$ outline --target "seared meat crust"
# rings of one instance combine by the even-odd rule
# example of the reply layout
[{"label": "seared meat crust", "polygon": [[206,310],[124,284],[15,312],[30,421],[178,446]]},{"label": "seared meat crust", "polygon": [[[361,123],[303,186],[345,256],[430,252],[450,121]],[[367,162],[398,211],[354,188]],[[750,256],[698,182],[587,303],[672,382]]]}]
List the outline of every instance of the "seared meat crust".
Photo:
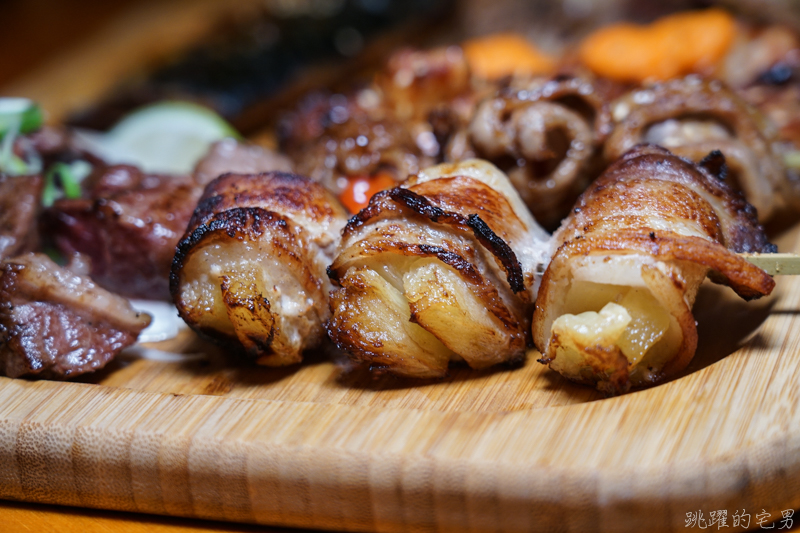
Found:
[{"label": "seared meat crust", "polygon": [[28,254],[5,260],[0,264],[0,372],[10,377],[30,376],[46,378],[65,378],[75,376],[101,368],[123,348],[135,342],[138,335],[150,322],[150,316],[135,311],[126,300],[99,287],[86,277],[77,275],[59,266],[42,254]]},{"label": "seared meat crust", "polygon": [[67,257],[77,252],[91,258],[91,276],[101,286],[128,297],[163,299],[169,298],[168,281],[169,271],[175,249],[201,193],[200,189],[189,176],[161,176],[144,174],[135,167],[116,165],[104,169],[97,175],[89,178],[87,197],[78,199],[61,199],[45,212],[45,227],[59,250]]}]

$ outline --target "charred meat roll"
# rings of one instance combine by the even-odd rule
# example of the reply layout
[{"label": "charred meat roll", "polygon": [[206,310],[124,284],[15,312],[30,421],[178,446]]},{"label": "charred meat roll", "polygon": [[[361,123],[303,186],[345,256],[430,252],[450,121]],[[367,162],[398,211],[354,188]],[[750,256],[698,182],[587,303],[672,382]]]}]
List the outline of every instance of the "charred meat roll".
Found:
[{"label": "charred meat roll", "polygon": [[135,311],[126,300],[99,287],[88,278],[74,273],[57,265],[45,255],[31,253],[2,261],[0,265],[0,372],[9,377],[29,376],[47,378],[65,378],[75,376],[101,368],[125,347],[135,342],[139,333],[150,324],[150,316]]},{"label": "charred meat roll", "polygon": [[780,201],[776,193],[785,179],[785,172],[775,152],[776,130],[758,111],[728,89],[720,81],[705,81],[695,75],[635,90],[612,103],[612,113],[616,124],[606,143],[605,150],[606,160],[610,163],[639,143],[646,142],[664,146],[676,154],[698,162],[713,150],[723,151],[727,162],[732,186],[743,191],[749,203],[755,206],[762,221],[770,216]]},{"label": "charred meat roll", "polygon": [[[536,218],[547,226],[557,225],[577,196],[599,172],[599,149],[611,129],[611,120],[606,96],[607,90],[602,83],[585,78],[569,76],[559,76],[554,78],[538,78],[524,82],[516,82],[479,104],[468,129],[473,155],[490,160],[506,172],[517,190]],[[454,142],[448,153],[448,159],[460,160],[458,143]]]},{"label": "charred meat roll", "polygon": [[304,177],[288,173],[273,172],[253,175],[226,174],[209,183],[178,246],[172,266],[170,285],[172,296],[181,316],[193,329],[219,343],[244,352],[261,365],[276,366],[301,362],[303,349],[316,346],[325,335],[323,324],[329,317],[328,292],[332,288],[325,271],[332,258],[339,240],[340,231],[346,222],[346,212],[322,186]]},{"label": "charred meat roll", "polygon": [[697,342],[696,324],[691,309],[700,284],[708,274],[713,281],[728,285],[745,300],[769,294],[774,286],[773,278],[735,254],[739,252],[774,252],[757,221],[754,209],[713,173],[724,164],[718,151],[698,166],[659,147],[644,144],[632,150],[610,167],[581,197],[572,213],[553,236],[551,261],[543,277],[533,320],[533,340],[542,354],[542,361],[571,380],[589,384],[609,393],[625,392],[629,387],[656,384],[683,369],[693,357]]},{"label": "charred meat roll", "polygon": [[328,272],[340,287],[331,293],[332,317],[327,327],[330,338],[356,361],[371,364],[373,368],[411,377],[437,377],[445,375],[450,360],[463,360],[476,369],[523,357],[528,343],[528,326],[537,283],[536,270],[545,262],[547,234],[536,224],[505,175],[487,161],[469,160],[461,163],[437,165],[409,178],[402,186],[376,194],[364,209],[351,219],[344,230],[339,253]]}]

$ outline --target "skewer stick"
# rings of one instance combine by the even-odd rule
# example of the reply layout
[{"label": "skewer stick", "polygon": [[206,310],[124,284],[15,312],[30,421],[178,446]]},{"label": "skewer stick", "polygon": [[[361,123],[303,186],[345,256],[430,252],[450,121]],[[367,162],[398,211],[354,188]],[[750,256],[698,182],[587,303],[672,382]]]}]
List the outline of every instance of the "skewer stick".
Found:
[{"label": "skewer stick", "polygon": [[751,263],[757,266],[766,272],[771,275],[800,275],[800,255],[789,253],[773,253],[763,254],[755,253],[751,254],[747,253],[738,254]]}]

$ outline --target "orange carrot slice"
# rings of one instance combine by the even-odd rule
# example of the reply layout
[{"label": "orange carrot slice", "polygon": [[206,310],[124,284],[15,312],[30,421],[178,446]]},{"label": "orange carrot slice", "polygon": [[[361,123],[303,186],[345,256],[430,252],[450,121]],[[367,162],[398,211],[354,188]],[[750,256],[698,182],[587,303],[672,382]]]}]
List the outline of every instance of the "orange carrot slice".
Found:
[{"label": "orange carrot slice", "polygon": [[492,80],[501,78],[510,75],[531,75],[551,73],[555,67],[555,60],[542,52],[531,43],[521,36],[513,33],[501,33],[475,39],[465,42],[462,46],[471,71],[476,77]]},{"label": "orange carrot slice", "polygon": [[640,82],[652,80],[663,80],[694,72],[700,72],[715,65],[729,49],[735,35],[735,21],[729,13],[720,9],[709,9],[704,11],[684,12],[664,17],[647,26],[640,26],[626,23],[613,25],[600,29],[585,39],[579,50],[580,60],[597,74],[625,82]]}]

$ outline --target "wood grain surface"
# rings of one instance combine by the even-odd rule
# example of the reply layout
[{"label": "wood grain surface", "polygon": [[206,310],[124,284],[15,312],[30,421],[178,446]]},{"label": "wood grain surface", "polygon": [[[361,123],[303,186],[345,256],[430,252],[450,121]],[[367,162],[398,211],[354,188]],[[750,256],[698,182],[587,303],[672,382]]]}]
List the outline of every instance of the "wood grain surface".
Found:
[{"label": "wood grain surface", "polygon": [[[0,378],[0,499],[228,521],[326,529],[370,531],[438,530],[443,531],[685,531],[686,512],[744,509],[754,515],[762,509],[776,517],[785,509],[800,510],[800,278],[782,277],[773,297],[748,304],[710,283],[701,291],[696,308],[701,343],[692,365],[678,380],[650,389],[607,400],[590,389],[569,383],[537,363],[533,352],[523,365],[482,371],[453,367],[450,378],[419,383],[390,378],[374,379],[337,362],[337,354],[314,354],[301,366],[274,370],[241,365],[187,333],[157,348],[201,355],[171,364],[123,356],[103,371],[78,383],[38,382]],[[38,98],[54,119],[99,97],[120,77],[186,45],[209,29],[221,1],[146,3],[88,42],[3,91]],[[780,239],[781,251],[800,251],[797,228]]]},{"label": "wood grain surface", "polygon": [[[256,369],[223,362],[218,354],[180,364],[129,359],[95,377],[97,383],[61,383],[0,379],[0,498],[211,519],[305,527],[370,531],[438,530],[631,531],[684,529],[686,512],[760,508],[779,516],[781,510],[800,507],[800,422],[798,383],[800,376],[800,278],[780,277],[775,297],[748,304],[731,297],[726,290],[709,286],[697,303],[703,344],[688,374],[663,386],[607,400],[564,380],[530,358],[522,367],[483,372],[455,368],[450,379],[419,384],[386,378],[376,381],[320,357],[293,369]],[[198,341],[187,336],[160,347],[193,352],[214,352]],[[796,231],[782,239],[783,249],[798,249]]]}]

